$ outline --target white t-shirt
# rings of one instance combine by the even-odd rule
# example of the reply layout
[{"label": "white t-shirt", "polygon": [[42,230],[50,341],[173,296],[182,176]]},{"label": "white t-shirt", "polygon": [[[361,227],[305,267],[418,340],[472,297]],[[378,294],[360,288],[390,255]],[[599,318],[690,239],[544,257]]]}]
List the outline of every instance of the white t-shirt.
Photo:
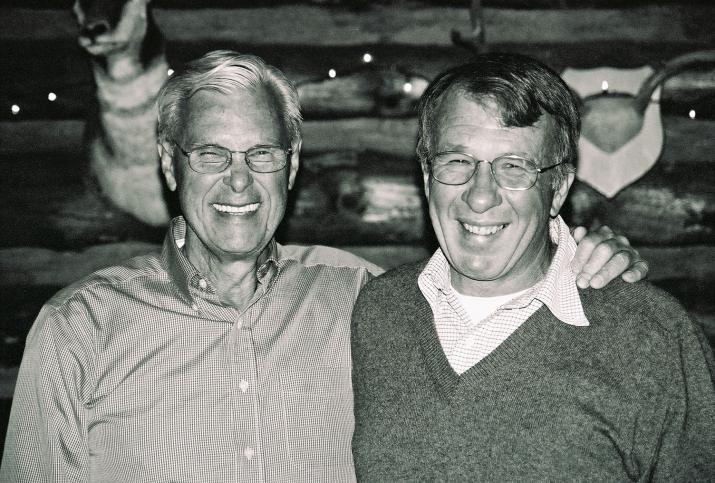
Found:
[{"label": "white t-shirt", "polygon": [[455,289],[458,298],[464,308],[469,315],[473,324],[478,322],[486,318],[497,310],[501,306],[510,301],[517,298],[529,290],[530,288],[514,293],[499,296],[487,297],[468,296],[460,293]]}]

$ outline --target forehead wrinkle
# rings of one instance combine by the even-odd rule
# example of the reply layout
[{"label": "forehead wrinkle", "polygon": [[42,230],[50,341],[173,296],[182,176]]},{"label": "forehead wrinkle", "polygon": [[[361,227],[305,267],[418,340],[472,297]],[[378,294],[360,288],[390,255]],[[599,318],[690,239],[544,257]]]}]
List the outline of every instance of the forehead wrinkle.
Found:
[{"label": "forehead wrinkle", "polygon": [[[231,131],[223,128],[224,125],[233,123],[236,117],[250,118],[251,122],[243,126],[241,137],[255,137],[254,145],[267,144],[274,144],[283,145],[288,138],[287,132],[281,120],[274,98],[264,89],[259,87],[255,89],[237,89],[229,93],[224,93],[215,89],[204,89],[198,90],[187,100],[184,127],[190,126],[190,129],[183,129],[183,136],[189,131],[200,135],[191,141],[191,146],[197,146],[209,144],[221,146],[233,150],[237,147],[229,144],[236,137]],[[208,99],[195,99],[202,92],[226,98],[231,100],[228,105]],[[235,95],[250,97],[245,102],[237,103],[236,99],[230,99]],[[246,113],[241,114],[241,104],[247,104]],[[253,110],[257,110],[262,113],[258,116],[250,115]],[[199,104],[190,107],[192,102],[206,103],[203,107]]]}]

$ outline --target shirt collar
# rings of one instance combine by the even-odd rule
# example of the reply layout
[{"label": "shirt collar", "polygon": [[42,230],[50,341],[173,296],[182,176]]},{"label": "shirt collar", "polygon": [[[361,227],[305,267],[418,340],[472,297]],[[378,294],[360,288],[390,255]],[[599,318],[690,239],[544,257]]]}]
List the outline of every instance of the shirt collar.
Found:
[{"label": "shirt collar", "polygon": [[[215,290],[206,277],[199,272],[188,259],[183,252],[186,234],[186,221],[182,216],[172,219],[163,244],[162,253],[162,259],[168,273],[172,280],[178,288],[181,295],[189,304],[193,301],[193,293],[203,293],[210,297],[215,295]],[[266,286],[272,281],[277,274],[279,269],[277,244],[273,238],[261,254],[257,263],[257,279],[259,284]]]},{"label": "shirt collar", "polygon": [[[570,234],[568,227],[561,217],[558,216],[550,221],[549,230],[551,240],[558,246],[545,276],[533,287],[517,299],[505,305],[504,309],[510,309],[526,307],[534,300],[542,302],[552,313],[556,317],[564,323],[577,326],[586,326],[590,325],[583,310],[576,283],[576,277],[570,269],[570,263],[576,251],[576,242]],[[436,298],[437,292],[447,293],[454,290],[451,285],[449,264],[442,250],[438,248],[433,255],[419,276],[418,283],[423,292]]]}]

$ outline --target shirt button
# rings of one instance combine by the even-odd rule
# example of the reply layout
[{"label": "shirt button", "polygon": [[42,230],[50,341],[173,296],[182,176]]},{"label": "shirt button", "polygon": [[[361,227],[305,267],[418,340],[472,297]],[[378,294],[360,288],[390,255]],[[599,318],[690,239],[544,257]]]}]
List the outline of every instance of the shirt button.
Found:
[{"label": "shirt button", "polygon": [[244,393],[248,390],[249,386],[249,384],[247,380],[241,379],[239,383],[239,387],[242,392]]},{"label": "shirt button", "polygon": [[196,303],[192,303],[191,306],[192,310],[197,311],[199,310],[198,305]]},{"label": "shirt button", "polygon": [[207,284],[206,280],[202,278],[203,279],[200,279],[198,283],[200,288],[203,290],[204,290],[207,288]]},{"label": "shirt button", "polygon": [[254,449],[250,447],[246,447],[244,450],[244,456],[250,461],[255,454],[255,453]]}]

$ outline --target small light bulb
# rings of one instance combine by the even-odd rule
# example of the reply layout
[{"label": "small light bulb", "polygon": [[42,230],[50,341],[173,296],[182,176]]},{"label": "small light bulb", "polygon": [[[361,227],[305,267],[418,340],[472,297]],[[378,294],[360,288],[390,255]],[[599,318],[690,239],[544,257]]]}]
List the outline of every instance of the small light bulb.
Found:
[{"label": "small light bulb", "polygon": [[691,119],[695,119],[696,118],[696,114],[695,110],[691,109],[688,114]]},{"label": "small light bulb", "polygon": [[13,115],[17,115],[20,111],[20,107],[18,105],[14,104],[11,107],[11,111]]},{"label": "small light bulb", "polygon": [[369,53],[365,53],[362,58],[363,62],[368,63],[372,62],[373,58],[373,56]]},{"label": "small light bulb", "polygon": [[601,88],[603,92],[607,92],[609,88],[609,85],[607,81],[605,80],[603,80],[601,84]]},{"label": "small light bulb", "polygon": [[47,97],[50,102],[55,101],[57,99],[57,95],[53,92],[49,92]]},{"label": "small light bulb", "polygon": [[328,72],[328,76],[331,78],[335,78],[337,74],[335,69],[330,69]]},{"label": "small light bulb", "polygon": [[168,69],[167,74],[168,76],[172,76],[174,72],[174,70],[172,69]]},{"label": "small light bulb", "polygon": [[409,82],[407,82],[403,84],[403,90],[405,93],[409,93],[412,91],[413,87],[411,83]]}]

